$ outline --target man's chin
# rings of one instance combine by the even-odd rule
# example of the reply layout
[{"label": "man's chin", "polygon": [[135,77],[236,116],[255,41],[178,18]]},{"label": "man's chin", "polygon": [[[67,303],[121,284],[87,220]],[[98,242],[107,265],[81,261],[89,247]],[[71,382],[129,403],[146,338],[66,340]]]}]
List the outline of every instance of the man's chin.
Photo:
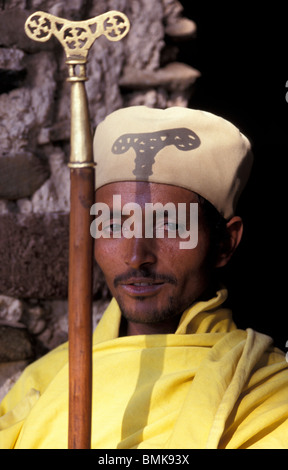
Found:
[{"label": "man's chin", "polygon": [[162,307],[153,305],[153,303],[148,301],[147,297],[140,296],[134,299],[133,305],[130,304],[129,306],[120,300],[118,300],[118,304],[122,314],[125,319],[129,322],[145,324],[155,324],[168,321],[174,317],[179,315],[172,299],[168,299],[169,303]]}]

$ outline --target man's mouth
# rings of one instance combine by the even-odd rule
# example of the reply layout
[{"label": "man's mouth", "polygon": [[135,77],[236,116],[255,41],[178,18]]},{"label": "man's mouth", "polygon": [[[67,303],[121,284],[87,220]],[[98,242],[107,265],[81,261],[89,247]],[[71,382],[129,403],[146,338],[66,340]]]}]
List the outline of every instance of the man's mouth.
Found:
[{"label": "man's mouth", "polygon": [[149,296],[157,294],[167,283],[176,284],[173,278],[163,275],[154,275],[150,277],[142,276],[143,277],[137,276],[130,277],[126,275],[120,276],[114,281],[114,285],[121,289],[127,294],[131,296]]},{"label": "man's mouth", "polygon": [[144,279],[145,280],[128,280],[121,283],[119,284],[131,285],[142,286],[159,284],[163,284],[164,282],[164,281]]},{"label": "man's mouth", "polygon": [[129,285],[140,286],[154,285],[156,283],[142,282],[141,283],[139,282],[135,283],[137,282],[133,283],[129,283]]},{"label": "man's mouth", "polygon": [[165,283],[163,282],[158,281],[142,280],[134,280],[130,280],[123,283],[119,283],[120,290],[121,289],[125,291],[124,292],[131,296],[148,296],[155,295],[162,288]]}]

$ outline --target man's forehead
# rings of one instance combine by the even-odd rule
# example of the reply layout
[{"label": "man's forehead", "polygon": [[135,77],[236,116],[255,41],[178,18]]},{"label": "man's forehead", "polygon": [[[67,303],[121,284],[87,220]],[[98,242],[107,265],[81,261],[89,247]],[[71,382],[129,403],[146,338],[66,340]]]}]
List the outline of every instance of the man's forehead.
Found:
[{"label": "man's forehead", "polygon": [[187,203],[194,202],[198,202],[199,199],[197,194],[190,190],[179,186],[160,183],[156,183],[139,181],[121,181],[107,184],[96,190],[96,201],[108,202],[109,201],[112,203],[114,196],[121,196],[121,203],[134,202],[142,203],[140,202],[151,202],[155,203],[160,202],[164,204],[171,202],[175,204],[187,202]]}]

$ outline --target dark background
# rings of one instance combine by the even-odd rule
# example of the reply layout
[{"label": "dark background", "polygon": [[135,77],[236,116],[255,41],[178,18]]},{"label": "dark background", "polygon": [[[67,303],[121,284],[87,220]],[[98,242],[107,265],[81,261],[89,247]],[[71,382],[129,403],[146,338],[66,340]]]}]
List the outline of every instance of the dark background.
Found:
[{"label": "dark background", "polygon": [[240,203],[238,213],[244,218],[244,237],[229,267],[223,274],[230,293],[229,301],[233,309],[235,321],[242,328],[250,327],[274,337],[277,346],[285,350],[288,339],[287,272],[287,243],[288,225],[286,221],[288,154],[287,150],[288,106],[286,99],[288,75],[288,19],[282,6],[269,2],[264,4],[238,3],[231,2],[229,8],[218,2],[209,3],[182,0],[184,15],[197,23],[197,38],[179,45],[180,51],[179,59],[198,69],[202,75],[198,82],[189,107],[199,108],[219,114],[231,121],[252,141],[255,159],[253,170],[249,183]]}]

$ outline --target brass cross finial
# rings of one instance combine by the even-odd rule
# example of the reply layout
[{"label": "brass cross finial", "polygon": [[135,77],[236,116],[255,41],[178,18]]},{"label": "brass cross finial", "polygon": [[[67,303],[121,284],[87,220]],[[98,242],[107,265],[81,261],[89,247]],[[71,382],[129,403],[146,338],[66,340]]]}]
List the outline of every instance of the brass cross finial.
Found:
[{"label": "brass cross finial", "polygon": [[31,14],[26,21],[25,26],[25,32],[30,38],[36,41],[44,42],[49,40],[53,34],[60,42],[64,48],[68,60],[78,60],[86,62],[88,51],[94,42],[99,36],[104,35],[110,41],[119,41],[128,33],[130,26],[129,20],[126,15],[118,11],[113,10],[85,21],[71,21],[57,17],[51,14],[40,11]]},{"label": "brass cross finial", "polygon": [[88,53],[90,48],[94,42],[99,36],[104,35],[110,41],[119,41],[127,34],[130,28],[130,24],[126,15],[116,10],[113,10],[88,20],[82,21],[71,21],[40,11],[34,13],[29,16],[25,23],[25,31],[28,36],[35,41],[46,42],[54,35],[62,45],[65,51],[69,73],[67,80],[76,86],[72,87],[71,98],[71,153],[69,166],[80,166],[93,165],[88,112],[88,108],[85,89],[79,85],[87,80],[86,73],[86,65]]}]

